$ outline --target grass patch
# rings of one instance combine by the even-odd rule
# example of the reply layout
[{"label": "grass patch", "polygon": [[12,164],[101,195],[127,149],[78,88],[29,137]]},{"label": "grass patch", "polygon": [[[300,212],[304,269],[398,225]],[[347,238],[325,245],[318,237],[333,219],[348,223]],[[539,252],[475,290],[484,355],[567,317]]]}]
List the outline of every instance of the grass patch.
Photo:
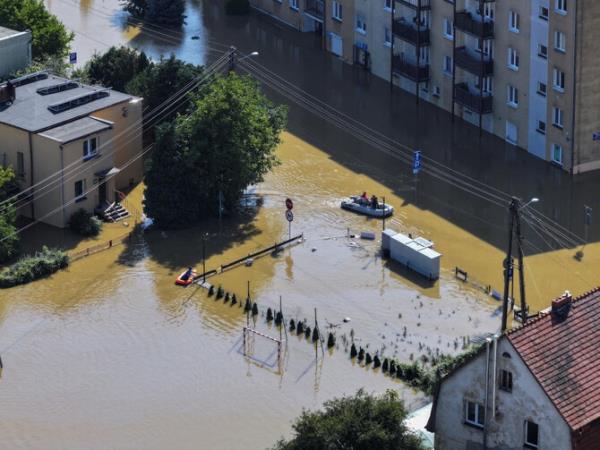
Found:
[{"label": "grass patch", "polygon": [[58,249],[50,249],[44,246],[42,250],[33,255],[25,256],[10,266],[0,271],[0,288],[7,288],[27,283],[50,275],[58,271],[67,267],[69,263],[69,258],[67,253]]}]

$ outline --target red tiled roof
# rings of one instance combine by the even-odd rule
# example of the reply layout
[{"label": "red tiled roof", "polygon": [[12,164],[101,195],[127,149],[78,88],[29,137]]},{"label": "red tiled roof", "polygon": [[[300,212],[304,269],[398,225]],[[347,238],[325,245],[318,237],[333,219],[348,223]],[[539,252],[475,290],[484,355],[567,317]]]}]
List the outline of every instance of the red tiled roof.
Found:
[{"label": "red tiled roof", "polygon": [[525,326],[508,332],[507,337],[539,383],[553,402],[572,430],[576,430],[593,420],[600,417],[600,350],[598,346],[600,342],[600,287],[573,300],[568,316],[564,319],[560,319],[550,313],[542,313]]}]

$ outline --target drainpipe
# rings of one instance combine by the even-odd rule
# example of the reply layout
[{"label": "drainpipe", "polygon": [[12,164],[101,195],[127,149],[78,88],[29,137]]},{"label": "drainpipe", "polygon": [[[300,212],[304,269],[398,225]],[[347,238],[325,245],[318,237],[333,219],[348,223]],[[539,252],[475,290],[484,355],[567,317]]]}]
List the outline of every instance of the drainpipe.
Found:
[{"label": "drainpipe", "polygon": [[496,413],[496,399],[497,377],[497,365],[498,343],[498,339],[499,337],[496,333],[493,338],[493,351],[492,378],[493,382],[492,383],[492,403],[491,407],[492,411],[492,418],[495,419]]},{"label": "drainpipe", "polygon": [[575,154],[575,127],[576,105],[577,91],[576,87],[577,85],[576,81],[577,77],[577,53],[581,47],[578,42],[578,21],[579,7],[581,2],[575,2],[575,15],[574,38],[575,46],[573,68],[573,98],[572,113],[571,136],[571,163],[570,174],[574,176]]},{"label": "drainpipe", "polygon": [[65,197],[64,174],[64,156],[63,152],[64,148],[63,145],[59,145],[60,149],[61,169],[61,207],[63,219],[63,225],[67,224],[66,223]]},{"label": "drainpipe", "polygon": [[34,182],[34,171],[33,152],[33,148],[32,133],[28,132],[29,151],[30,161],[30,192],[31,200],[30,204],[31,212],[31,218],[35,221],[35,209],[34,188],[33,190]]},{"label": "drainpipe", "polygon": [[487,337],[486,342],[486,371],[485,390],[484,411],[483,434],[483,446],[484,450],[487,450],[487,433],[488,411],[489,390],[490,354],[490,347],[491,339]]}]

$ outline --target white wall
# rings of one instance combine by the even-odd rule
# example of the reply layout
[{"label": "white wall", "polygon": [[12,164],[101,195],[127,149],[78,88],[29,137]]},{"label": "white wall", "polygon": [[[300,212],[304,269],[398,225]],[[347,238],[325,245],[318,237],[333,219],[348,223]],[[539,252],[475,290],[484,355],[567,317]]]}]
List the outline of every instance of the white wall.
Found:
[{"label": "white wall", "polygon": [[[509,370],[513,373],[513,392],[498,390],[498,375],[494,376],[492,365],[492,357],[490,356],[490,377],[488,419],[488,449],[522,450],[524,442],[524,426],[526,419],[539,424],[539,449],[571,450],[571,438],[569,428],[558,412],[512,346],[505,338],[498,343],[496,374],[502,369]],[[486,355],[485,351],[449,377],[442,384],[438,398],[436,413],[435,448],[441,450],[470,450],[483,449],[484,434],[482,429],[465,424],[464,403],[466,399],[484,404],[485,394]],[[492,419],[492,397],[495,398],[496,416]],[[506,352],[512,357],[509,359],[502,356]]]}]

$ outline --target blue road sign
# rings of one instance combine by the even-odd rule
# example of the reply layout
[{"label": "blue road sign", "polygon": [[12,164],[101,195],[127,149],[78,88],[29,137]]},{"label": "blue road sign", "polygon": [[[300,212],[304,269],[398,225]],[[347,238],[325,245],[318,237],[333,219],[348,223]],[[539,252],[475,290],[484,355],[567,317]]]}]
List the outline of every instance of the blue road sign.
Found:
[{"label": "blue road sign", "polygon": [[69,63],[72,64],[76,64],[77,62],[77,53],[75,52],[71,52],[69,55]]},{"label": "blue road sign", "polygon": [[421,152],[419,151],[414,151],[413,168],[413,174],[417,174],[419,171],[421,167]]}]

